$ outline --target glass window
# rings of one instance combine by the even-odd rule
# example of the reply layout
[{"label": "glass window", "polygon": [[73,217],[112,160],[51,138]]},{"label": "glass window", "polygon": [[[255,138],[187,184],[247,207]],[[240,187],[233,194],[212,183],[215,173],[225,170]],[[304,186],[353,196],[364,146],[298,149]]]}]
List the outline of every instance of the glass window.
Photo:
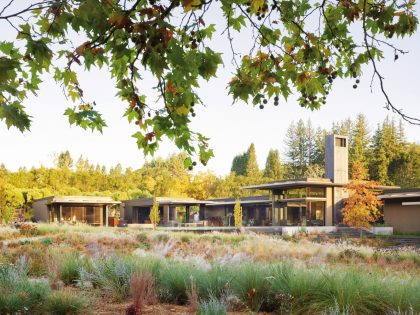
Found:
[{"label": "glass window", "polygon": [[309,201],[310,215],[309,219],[310,221],[310,225],[321,226],[325,225],[324,219],[325,213],[325,202],[321,201],[313,202],[314,201],[310,202]]},{"label": "glass window", "polygon": [[345,138],[341,138],[337,137],[336,139],[335,137],[335,145],[338,147],[346,147],[346,140]]},{"label": "glass window", "polygon": [[325,198],[326,194],[325,191],[325,187],[309,187],[308,190],[308,196],[310,197]]},{"label": "glass window", "polygon": [[304,188],[298,188],[294,189],[290,189],[286,191],[285,196],[286,194],[285,198],[302,198],[306,197],[306,189]]}]

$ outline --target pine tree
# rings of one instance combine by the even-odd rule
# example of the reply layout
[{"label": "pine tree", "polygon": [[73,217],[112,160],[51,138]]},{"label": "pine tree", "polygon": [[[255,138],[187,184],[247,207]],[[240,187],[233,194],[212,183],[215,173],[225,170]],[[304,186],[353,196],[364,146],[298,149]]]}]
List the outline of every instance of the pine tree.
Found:
[{"label": "pine tree", "polygon": [[235,227],[237,228],[241,228],[242,226],[242,208],[240,203],[240,199],[238,198],[235,203],[234,210],[234,215]]},{"label": "pine tree", "polygon": [[156,197],[154,197],[153,202],[153,203],[149,216],[149,218],[153,226],[154,231],[155,230],[160,221],[159,204],[157,201]]},{"label": "pine tree", "polygon": [[61,153],[56,157],[55,162],[55,164],[58,169],[71,169],[73,165],[73,160],[69,151],[66,151]]},{"label": "pine tree", "polygon": [[270,149],[269,153],[268,154],[264,171],[264,177],[275,180],[279,180],[283,178],[283,173],[282,166],[280,162],[280,155],[278,150],[276,150]]},{"label": "pine tree", "polygon": [[370,150],[369,147],[371,140],[367,119],[363,114],[359,114],[356,119],[352,133],[352,141],[351,146],[349,152],[349,161],[351,165],[354,162],[363,163],[366,167],[369,157]]},{"label": "pine tree", "polygon": [[245,176],[246,172],[246,167],[248,159],[248,157],[247,152],[240,154],[235,156],[232,162],[231,171],[232,173],[233,171],[236,175],[241,176],[239,175]]}]

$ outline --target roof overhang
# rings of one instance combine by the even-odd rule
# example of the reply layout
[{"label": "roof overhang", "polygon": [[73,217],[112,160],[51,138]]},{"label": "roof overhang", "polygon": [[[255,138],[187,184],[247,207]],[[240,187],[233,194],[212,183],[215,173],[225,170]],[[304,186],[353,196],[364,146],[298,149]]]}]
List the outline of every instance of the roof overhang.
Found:
[{"label": "roof overhang", "polygon": [[416,201],[412,202],[402,202],[402,206],[407,206],[420,205],[420,201]]},{"label": "roof overhang", "polygon": [[302,178],[304,179],[288,180],[280,181],[268,183],[266,184],[256,185],[241,187],[241,189],[251,189],[266,190],[287,189],[293,188],[316,187],[342,187],[346,185],[345,183],[333,183],[330,179],[326,178]]},{"label": "roof overhang", "polygon": [[121,204],[121,202],[120,201],[116,201],[109,197],[86,196],[85,196],[54,196],[45,198],[47,204],[52,204],[56,203],[65,204],[103,204],[112,205]]}]

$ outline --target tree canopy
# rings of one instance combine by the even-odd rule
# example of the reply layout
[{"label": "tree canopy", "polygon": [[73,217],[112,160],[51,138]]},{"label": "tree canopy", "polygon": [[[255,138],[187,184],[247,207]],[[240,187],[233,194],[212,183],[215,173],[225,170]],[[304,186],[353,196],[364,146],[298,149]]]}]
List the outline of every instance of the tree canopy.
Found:
[{"label": "tree canopy", "polygon": [[[39,0],[30,4],[25,1],[7,0],[0,8],[0,20],[2,31],[8,27],[16,34],[16,41],[0,40],[0,120],[23,131],[30,129],[31,119],[24,106],[29,93],[38,93],[43,73],[50,72],[58,84],[62,85],[71,105],[65,111],[70,123],[84,128],[101,131],[107,125],[95,106],[94,95],[87,95],[78,81],[78,70],[88,71],[95,67],[106,67],[114,80],[120,98],[127,103],[126,116],[129,122],[136,122],[139,130],[133,135],[144,154],[153,154],[165,136],[188,154],[184,165],[190,167],[199,161],[205,165],[213,153],[205,136],[190,129],[190,123],[195,114],[194,107],[206,103],[196,92],[200,79],[211,80],[224,61],[211,39],[217,29],[224,29],[224,34],[232,49],[232,58],[236,68],[234,78],[227,84],[234,101],[241,100],[262,107],[271,99],[278,106],[281,97],[287,99],[292,93],[297,94],[300,105],[312,109],[318,109],[324,104],[336,78],[354,77],[356,89],[364,67],[370,63],[385,99],[386,107],[400,114],[402,118],[412,123],[420,124],[420,119],[406,114],[388,98],[378,64],[388,48],[396,60],[405,52],[394,45],[393,39],[412,35],[417,29],[418,21],[414,10],[415,0],[362,0],[316,1],[302,0],[124,0]],[[150,72],[154,77],[160,100],[156,105],[146,99],[141,83],[145,72]],[[233,40],[236,33],[246,31],[251,34],[248,54],[238,55]],[[211,7],[218,7],[223,13],[224,25],[208,24],[208,12]]]}]

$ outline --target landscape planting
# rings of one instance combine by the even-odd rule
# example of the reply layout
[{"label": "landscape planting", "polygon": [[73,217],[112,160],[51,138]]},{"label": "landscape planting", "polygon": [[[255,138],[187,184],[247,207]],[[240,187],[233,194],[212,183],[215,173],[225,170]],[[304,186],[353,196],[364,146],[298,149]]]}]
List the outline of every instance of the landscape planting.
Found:
[{"label": "landscape planting", "polygon": [[379,239],[369,239],[333,241],[310,235],[299,235],[289,237],[248,234],[222,234],[218,233],[198,234],[178,232],[142,231],[136,229],[96,228],[85,226],[70,227],[38,224],[28,238],[26,231],[12,228],[0,228],[1,249],[0,258],[0,314],[196,314],[244,314],[255,313],[292,314],[418,314],[420,310],[420,253],[414,249],[404,248],[388,248],[386,243]]}]

